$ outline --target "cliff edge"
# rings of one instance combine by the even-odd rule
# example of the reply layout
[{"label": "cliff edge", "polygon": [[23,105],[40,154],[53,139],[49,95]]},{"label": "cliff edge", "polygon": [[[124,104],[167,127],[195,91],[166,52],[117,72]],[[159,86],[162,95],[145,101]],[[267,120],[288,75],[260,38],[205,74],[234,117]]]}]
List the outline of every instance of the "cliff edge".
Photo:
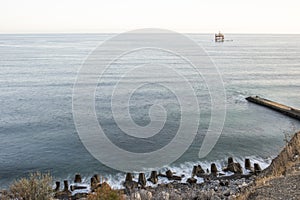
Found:
[{"label": "cliff edge", "polygon": [[254,183],[243,189],[242,193],[239,195],[238,199],[242,200],[263,199],[300,199],[300,132],[294,134],[292,138],[276,158],[274,158],[270,166],[265,169],[256,179]]}]

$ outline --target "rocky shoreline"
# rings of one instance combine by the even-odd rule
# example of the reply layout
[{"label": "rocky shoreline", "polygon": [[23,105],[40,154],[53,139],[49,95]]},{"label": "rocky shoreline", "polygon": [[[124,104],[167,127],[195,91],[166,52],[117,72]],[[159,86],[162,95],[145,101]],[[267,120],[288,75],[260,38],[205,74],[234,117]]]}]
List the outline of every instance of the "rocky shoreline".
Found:
[{"label": "rocky shoreline", "polygon": [[[193,166],[190,177],[186,177],[170,170],[163,172],[152,171],[147,179],[144,173],[139,173],[138,178],[134,178],[134,175],[130,173],[124,174],[123,189],[115,190],[108,184],[106,179],[96,174],[90,180],[89,184],[83,183],[80,174],[76,174],[73,183],[69,184],[69,180],[63,180],[63,187],[58,180],[53,191],[56,200],[67,200],[74,199],[84,200],[88,198],[91,194],[95,194],[99,189],[104,188],[110,191],[117,191],[120,199],[131,200],[178,200],[191,199],[195,200],[199,199],[237,199],[241,200],[248,199],[300,199],[300,132],[297,132],[281,152],[266,169],[262,170],[258,163],[251,163],[250,159],[245,159],[243,167],[231,157],[228,158],[227,164],[223,169],[218,169],[215,163],[211,163],[210,169],[203,169],[200,164]],[[159,179],[166,179],[169,183],[159,183]],[[0,191],[0,198],[4,195],[5,191]]]},{"label": "rocky shoreline", "polygon": [[[122,194],[122,198],[130,200],[157,199],[179,199],[231,199],[236,197],[242,190],[242,188],[246,187],[253,182],[256,176],[262,171],[258,163],[251,164],[250,159],[245,159],[244,169],[240,163],[234,161],[233,157],[229,157],[227,164],[223,169],[217,169],[216,164],[212,162],[210,169],[205,170],[199,165],[193,166],[192,172],[191,176],[187,178],[185,183],[181,182],[185,175],[178,175],[170,170],[168,170],[163,173],[159,173],[156,171],[152,171],[147,179],[144,173],[138,173],[138,180],[134,179],[133,174],[127,172],[123,183],[124,189],[119,190]],[[91,177],[90,184],[82,184],[81,176],[78,174],[75,175],[74,183],[69,185],[67,180],[64,181],[64,189],[60,191],[60,182],[56,182],[55,195],[56,199],[86,199],[86,196],[91,193],[104,186],[110,188],[106,181],[97,174]],[[158,179],[167,179],[169,183],[158,184]],[[152,186],[147,186],[147,183],[151,183]]]}]

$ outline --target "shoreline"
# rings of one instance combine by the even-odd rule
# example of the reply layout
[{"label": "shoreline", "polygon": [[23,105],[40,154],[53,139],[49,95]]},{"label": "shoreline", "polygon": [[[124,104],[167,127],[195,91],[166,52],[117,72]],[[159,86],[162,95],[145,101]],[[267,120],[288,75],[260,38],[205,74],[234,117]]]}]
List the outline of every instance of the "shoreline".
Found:
[{"label": "shoreline", "polygon": [[[140,181],[136,182],[132,180],[128,180],[133,183],[126,186],[126,182],[124,183],[125,189],[118,190],[123,192],[123,199],[167,199],[242,199],[251,199],[250,197],[255,189],[264,186],[266,179],[271,180],[285,174],[288,169],[295,164],[299,164],[299,171],[300,169],[300,132],[294,134],[292,138],[281,151],[277,157],[273,159],[271,163],[268,167],[261,171],[253,169],[255,163],[251,163],[249,173],[252,169],[252,173],[247,174],[239,173],[234,173],[230,176],[222,176],[224,169],[218,169],[217,173],[221,173],[221,176],[216,176],[211,173],[207,174],[205,171],[203,174],[193,175],[188,179],[187,183],[180,183],[175,180],[168,183],[159,184],[155,187],[148,186],[144,187],[141,185]],[[194,177],[198,177],[198,175],[204,179],[204,183],[195,183],[193,179]],[[239,165],[232,158],[228,158],[227,170],[232,163]],[[79,196],[72,199],[86,199]],[[181,176],[173,175],[178,178]],[[210,171],[212,173],[212,167]],[[286,193],[281,195],[287,195]]]},{"label": "shoreline", "polygon": [[[159,199],[216,199],[256,199],[260,197],[267,198],[266,195],[274,197],[272,192],[268,195],[266,191],[276,187],[282,190],[286,188],[295,187],[294,192],[283,192],[278,196],[287,197],[284,195],[300,195],[297,191],[297,187],[300,187],[300,132],[297,132],[281,151],[277,157],[273,159],[270,165],[262,170],[259,165],[253,163],[245,160],[243,168],[239,162],[235,162],[233,158],[229,157],[225,168],[220,169],[212,162],[209,173],[199,165],[193,167],[192,173],[190,177],[185,177],[186,183],[180,182],[184,177],[169,170],[162,173],[158,172],[150,177],[146,177],[144,173],[140,173],[138,179],[132,178],[132,174],[124,175],[123,189],[112,189],[105,178],[95,174],[91,179],[90,184],[86,184],[82,183],[81,176],[78,174],[75,175],[74,183],[69,184],[69,180],[64,182],[64,188],[62,191],[60,183],[56,182],[56,187],[54,190],[55,196],[54,200],[71,199],[75,199],[86,200],[87,196],[92,194],[100,188],[106,187],[110,190],[120,192],[120,198],[128,200]],[[287,179],[295,182],[292,186],[284,187],[281,179]],[[157,179],[168,179],[169,183],[157,183]],[[7,193],[4,189],[0,193],[1,198]],[[151,187],[145,183],[152,182]],[[244,173],[246,167],[248,173]],[[204,179],[199,183],[198,179]],[[272,181],[272,187],[269,186]]]}]

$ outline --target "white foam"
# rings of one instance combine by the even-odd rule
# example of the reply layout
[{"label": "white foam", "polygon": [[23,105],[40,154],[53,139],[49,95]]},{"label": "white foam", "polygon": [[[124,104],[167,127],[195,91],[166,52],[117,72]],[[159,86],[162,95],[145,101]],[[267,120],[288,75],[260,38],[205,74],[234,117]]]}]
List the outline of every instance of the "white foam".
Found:
[{"label": "white foam", "polygon": [[[187,179],[191,177],[192,171],[194,165],[198,165],[200,164],[202,168],[206,171],[206,169],[210,169],[211,163],[215,163],[217,167],[218,170],[223,173],[227,176],[233,175],[233,173],[231,172],[223,172],[222,170],[227,164],[227,160],[215,160],[217,161],[209,162],[204,161],[200,162],[187,162],[177,165],[166,166],[162,168],[157,170],[158,171],[164,174],[169,168],[171,171],[176,173],[175,175],[179,176],[184,175],[184,176],[181,181],[182,183],[186,183]],[[107,177],[107,181],[112,188],[117,189],[122,189],[126,174],[124,173],[119,173],[115,175],[109,175],[105,177]],[[251,162],[252,167],[254,163],[258,163],[263,170],[267,167],[268,167],[271,162],[272,158],[266,158],[266,159],[254,156],[247,156],[246,158],[249,158]],[[241,164],[243,168],[243,173],[245,174],[249,174],[249,173],[244,167],[244,162],[245,158],[237,158],[235,157],[233,162],[237,162]],[[159,177],[158,180],[158,184],[163,184],[173,182],[164,177]],[[150,172],[154,169],[145,169],[145,174],[146,178],[150,177]],[[133,173],[134,178],[133,179],[134,181],[138,181],[138,173]],[[203,178],[196,177],[194,178],[197,178],[197,183],[200,183],[204,181]],[[147,182],[147,186],[151,186],[154,187],[158,185],[154,184],[148,181]]]},{"label": "white foam", "polygon": [[[160,169],[146,169],[144,170],[146,178],[150,177],[151,171],[156,170],[164,174],[169,168],[173,172],[178,176],[184,175],[180,183],[186,183],[187,179],[191,177],[193,166],[197,165],[201,165],[204,170],[208,169],[210,170],[211,163],[215,163],[219,171],[225,174],[224,176],[229,176],[234,174],[231,172],[223,172],[222,169],[227,166],[227,159],[218,160],[207,162],[209,161],[187,162],[175,165],[165,166]],[[113,175],[111,174],[105,175],[101,173],[101,177],[104,177],[102,181],[106,181],[114,189],[122,189],[124,188],[123,184],[125,179],[126,173],[118,173]],[[253,156],[247,156],[246,158],[250,158],[252,167],[254,163],[258,163],[263,170],[271,164],[272,158],[264,158]],[[158,183],[154,184],[148,181],[146,186],[156,187],[159,184],[164,184],[169,183],[174,181],[170,181],[165,177],[158,177]],[[234,157],[234,162],[238,162],[242,165],[244,174],[249,174],[249,171],[244,168],[244,162],[245,158],[239,157]],[[83,185],[89,185],[90,178],[92,176],[87,176],[82,178]],[[138,181],[138,173],[132,173],[134,181]],[[204,182],[203,178],[195,177],[197,179],[197,183],[201,183]],[[69,175],[68,179],[73,181]],[[79,191],[84,193],[86,191]],[[87,188],[90,190],[90,187]],[[76,193],[78,193],[78,189]]]}]

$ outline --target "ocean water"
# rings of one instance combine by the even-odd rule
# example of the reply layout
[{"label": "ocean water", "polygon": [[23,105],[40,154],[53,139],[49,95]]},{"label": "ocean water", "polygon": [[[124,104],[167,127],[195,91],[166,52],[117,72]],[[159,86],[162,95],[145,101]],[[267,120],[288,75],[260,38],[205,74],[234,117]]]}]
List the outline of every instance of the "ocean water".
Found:
[{"label": "ocean water", "polygon": [[[187,72],[201,106],[201,121],[195,139],[188,150],[175,162],[158,170],[170,168],[180,173],[190,174],[193,164],[201,163],[204,168],[209,168],[210,162],[216,162],[219,167],[225,164],[229,155],[241,162],[248,157],[266,167],[272,158],[276,156],[285,143],[285,135],[289,135],[300,129],[300,122],[273,111],[247,102],[244,98],[251,95],[257,95],[295,107],[300,108],[299,94],[300,88],[300,35],[267,35],[227,34],[225,43],[215,43],[211,34],[185,34],[201,45],[220,72],[224,85],[226,97],[226,117],[222,133],[215,147],[205,158],[199,159],[198,154],[210,117],[209,94],[203,80],[185,67],[184,63],[160,52],[142,51],[137,55],[125,58],[114,66],[95,94],[97,116],[100,124],[106,131],[107,136],[120,147],[132,152],[146,152],[165,146],[178,129],[179,113],[180,108],[176,104],[176,96],[170,91],[160,85],[146,84],[134,93],[130,102],[130,115],[137,125],[144,126],[150,123],[149,109],[155,101],[168,101],[175,98],[175,103],[168,107],[169,120],[162,132],[163,137],[152,137],[150,141],[125,137],[114,122],[110,109],[110,102],[108,96],[117,79],[124,72],[117,66],[130,67],[150,58],[159,64],[174,66]],[[114,187],[120,187],[121,181],[125,177],[123,173],[102,164],[89,153],[81,142],[77,133],[72,114],[72,93],[77,74],[84,62],[95,48],[104,41],[114,36],[114,34],[24,34],[9,35],[1,34],[0,39],[0,186],[5,187],[15,179],[34,171],[50,171],[56,180],[73,179],[74,173],[80,173],[87,178],[95,173],[105,176]],[[180,89],[181,84],[166,75],[160,76],[162,82],[169,82]],[[128,84],[133,84],[142,77],[136,76],[126,80]],[[121,92],[117,106],[121,109],[126,109],[122,103],[123,97]],[[143,79],[148,79],[145,73]]]}]

